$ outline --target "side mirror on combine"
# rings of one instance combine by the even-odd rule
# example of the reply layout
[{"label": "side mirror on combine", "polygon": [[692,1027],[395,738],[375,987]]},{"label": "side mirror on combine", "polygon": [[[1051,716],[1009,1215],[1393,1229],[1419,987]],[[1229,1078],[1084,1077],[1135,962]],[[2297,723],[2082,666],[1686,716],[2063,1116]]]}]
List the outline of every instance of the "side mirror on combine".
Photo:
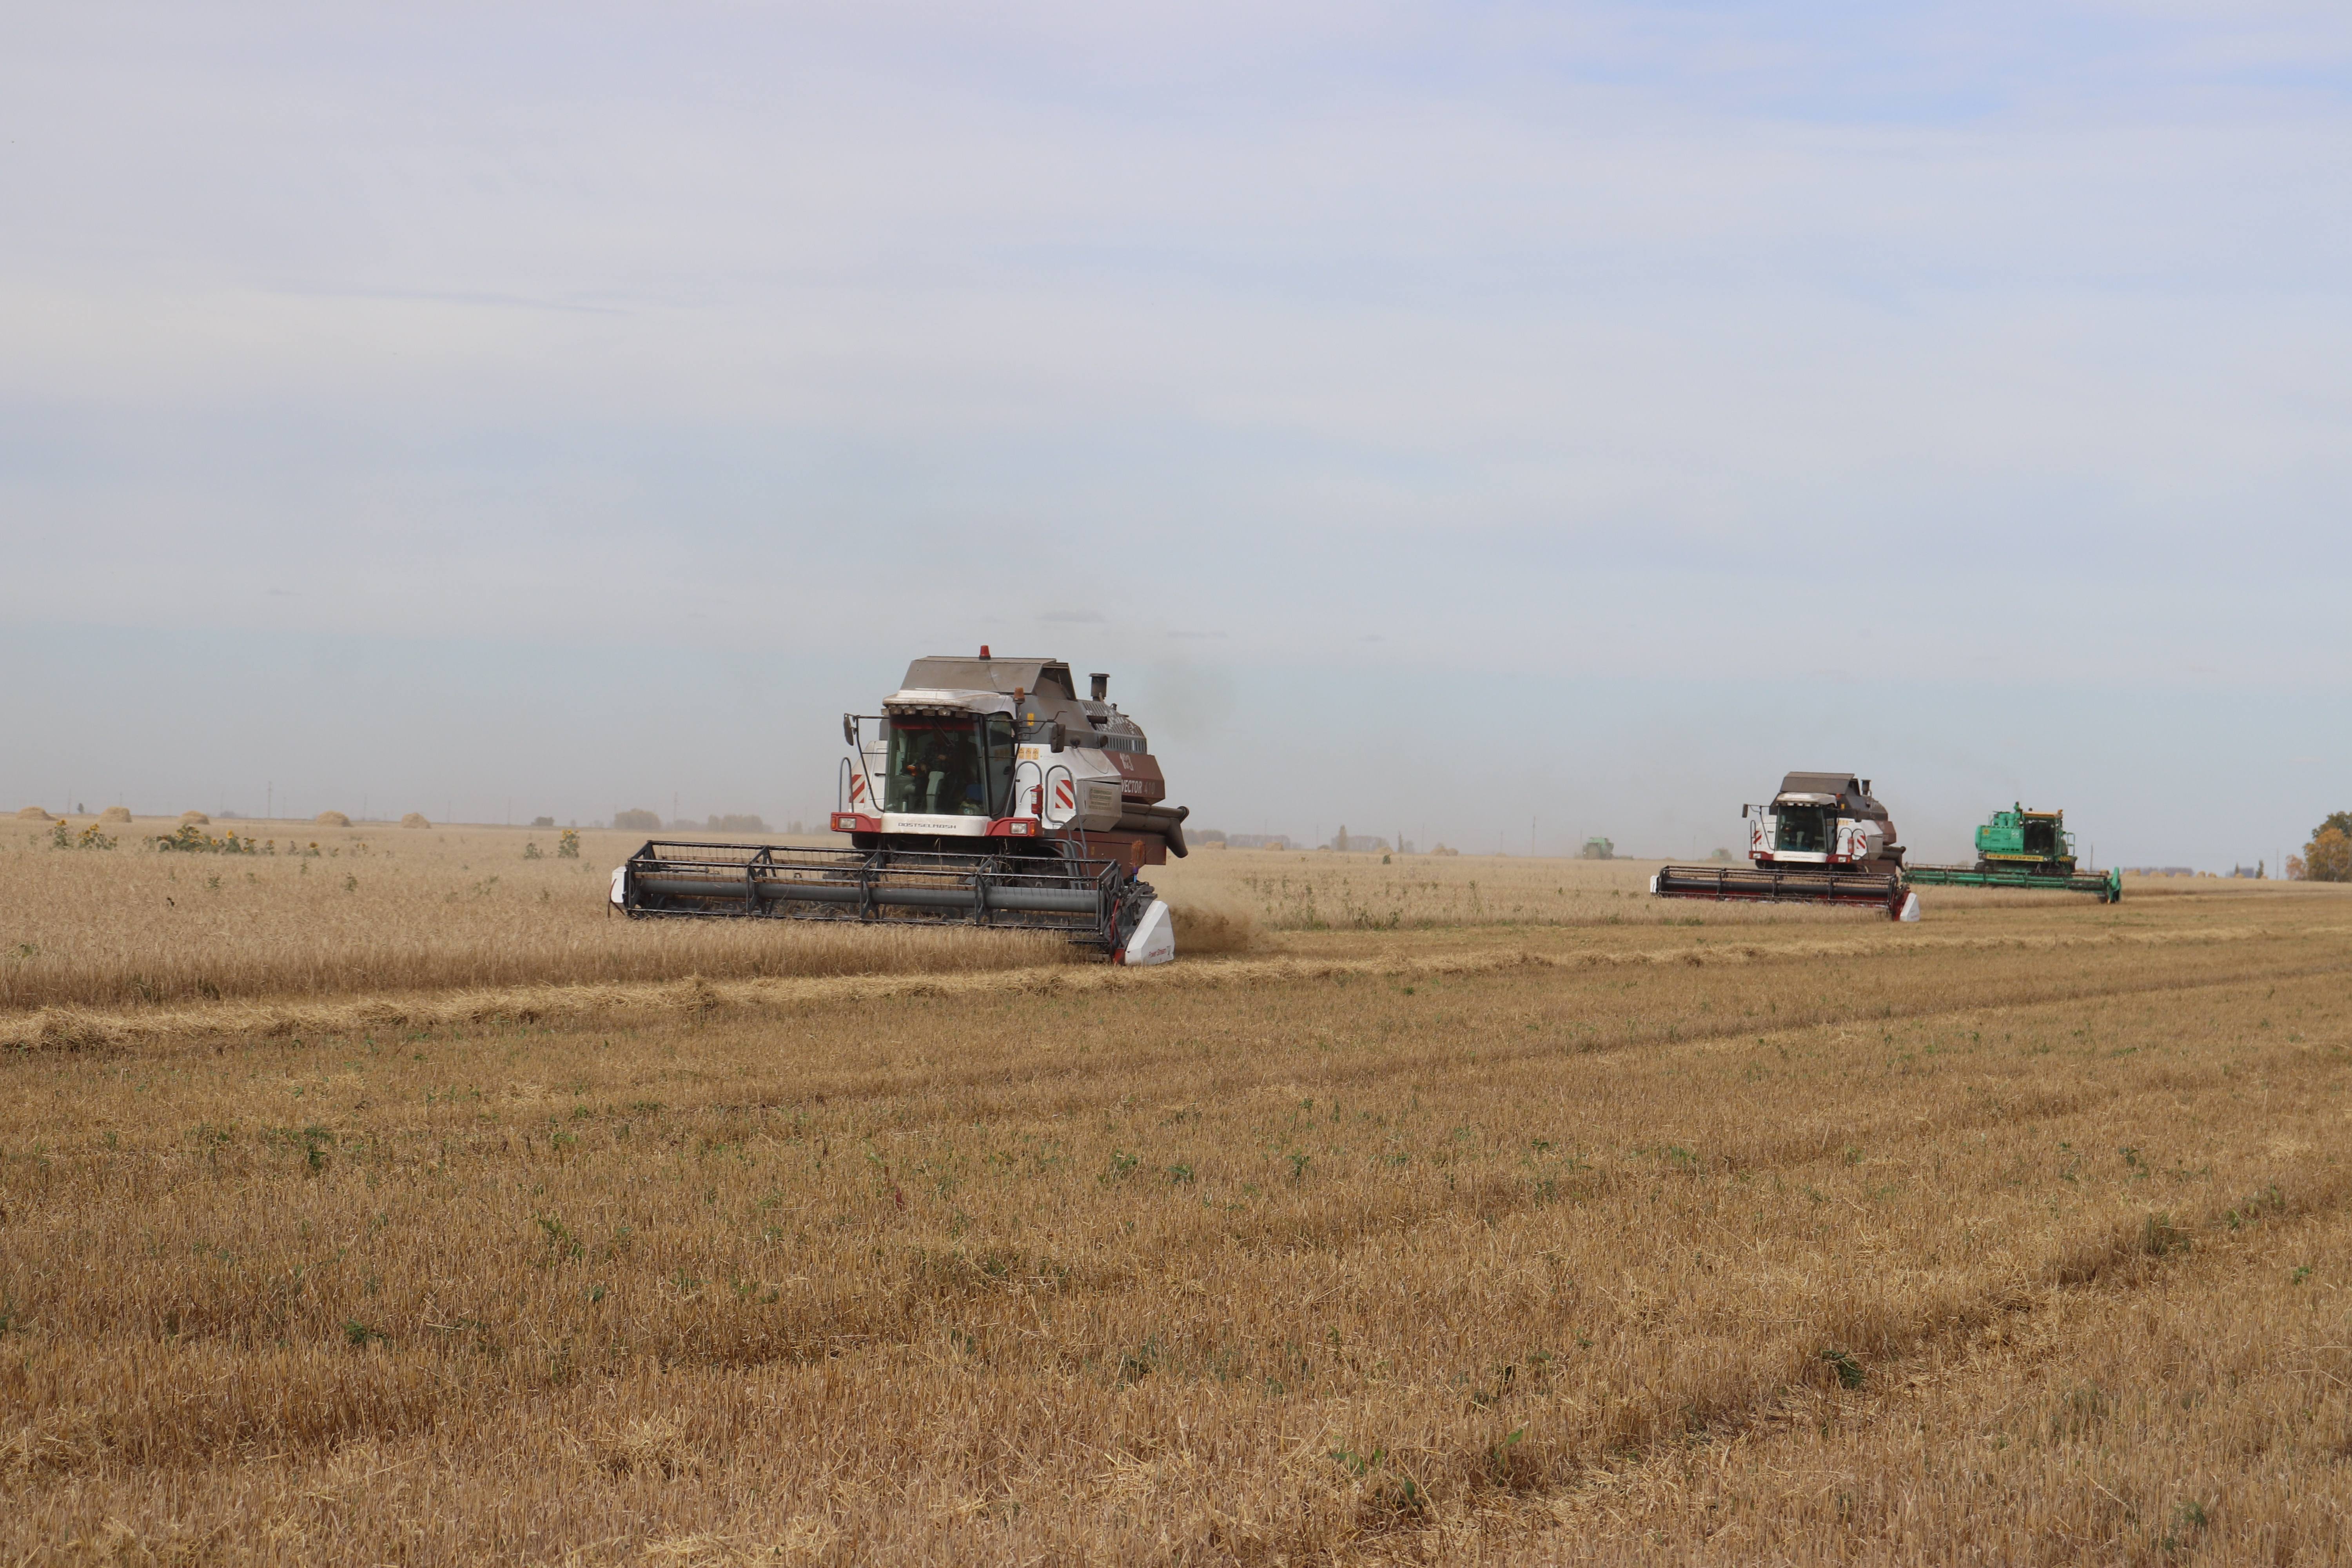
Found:
[{"label": "side mirror on combine", "polygon": [[845,743],[855,749],[856,748],[856,729],[853,716],[845,712],[842,727]]},{"label": "side mirror on combine", "polygon": [[1056,721],[1051,725],[1049,731],[1050,748],[1052,752],[1058,753],[1065,750],[1066,740],[1066,730],[1063,723]]}]

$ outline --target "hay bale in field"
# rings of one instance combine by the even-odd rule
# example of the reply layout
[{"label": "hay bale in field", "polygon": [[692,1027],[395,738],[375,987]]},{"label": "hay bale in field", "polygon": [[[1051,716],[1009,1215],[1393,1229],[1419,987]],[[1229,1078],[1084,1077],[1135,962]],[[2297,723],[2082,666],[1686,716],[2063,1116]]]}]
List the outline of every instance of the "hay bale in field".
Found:
[{"label": "hay bale in field", "polygon": [[403,828],[429,829],[432,826],[431,822],[421,813],[412,812],[406,814],[401,818],[400,825]]},{"label": "hay bale in field", "polygon": [[348,827],[352,826],[351,820],[348,816],[339,811],[329,810],[320,813],[313,821],[320,826],[340,827]]},{"label": "hay bale in field", "polygon": [[19,810],[16,816],[19,820],[45,822],[54,820],[45,809],[35,805],[28,805]]},{"label": "hay bale in field", "polygon": [[100,821],[105,824],[126,824],[132,821],[132,815],[126,806],[113,805],[105,808],[100,815]]},{"label": "hay bale in field", "polygon": [[195,810],[183,812],[178,819],[181,823],[200,826],[208,826],[211,820],[208,815]]}]

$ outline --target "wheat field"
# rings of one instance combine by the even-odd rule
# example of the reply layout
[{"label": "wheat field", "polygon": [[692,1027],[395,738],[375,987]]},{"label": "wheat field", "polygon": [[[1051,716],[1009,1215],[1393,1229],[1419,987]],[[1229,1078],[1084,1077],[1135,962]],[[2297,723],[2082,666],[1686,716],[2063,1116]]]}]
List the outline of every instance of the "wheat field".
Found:
[{"label": "wheat field", "polygon": [[[1645,864],[1200,854],[1160,879],[1231,951],[1129,973],[954,932],[859,969],[719,946],[617,963],[632,937],[595,909],[614,845],[571,862],[520,861],[520,833],[452,829],[448,842],[263,865],[208,941],[173,948],[185,976],[252,973],[251,988],[165,1000],[99,989],[140,954],[110,923],[131,893],[200,859],[45,849],[2,860],[18,942],[64,956],[0,1012],[0,1552],[8,1562],[1231,1562],[2327,1563],[2352,1559],[2352,899],[2333,889],[2203,882],[2130,888],[2123,903],[1932,889],[1926,921],[1648,900]],[[491,910],[550,912],[512,968],[363,968],[371,940],[510,940],[465,900],[492,873]],[[336,924],[341,876],[384,882],[392,931]],[[25,1029],[71,1004],[87,1029]]]},{"label": "wheat field", "polygon": [[[792,975],[916,973],[1022,967],[1070,957],[1061,943],[1013,933],[899,928],[846,932],[815,922],[627,921],[607,909],[608,875],[645,836],[585,830],[577,858],[560,858],[556,831],[478,826],[323,828],[310,823],[234,824],[267,854],[158,853],[143,847],[177,826],[159,818],[118,825],[74,819],[0,834],[0,1017],[37,1009],[169,1009],[226,1000],[406,996],[425,993]],[[1654,900],[1644,891],[1654,863],[1412,857],[1384,866],[1379,856],[1214,851],[1153,870],[1151,879],[1185,918],[1188,952],[1249,950],[1262,932],[1610,925],[1792,925],[1851,923],[1853,912]],[[1957,910],[2037,897],[1948,889],[1937,896]],[[58,848],[98,827],[111,827],[112,848]]]},{"label": "wheat field", "polygon": [[141,847],[173,825],[141,821],[114,835],[114,849],[55,848],[53,830],[18,830],[0,857],[0,1012],[44,1007],[167,1007],[218,999],[366,997],[448,990],[668,981],[694,977],[899,973],[1035,965],[1062,958],[1065,945],[1015,933],[900,928],[846,932],[812,922],[775,922],[753,931],[730,921],[627,921],[608,910],[609,875],[646,835],[583,831],[577,858],[561,858],[556,833],[499,827],[325,829],[308,824],[261,824],[250,829],[268,854],[158,853]]}]

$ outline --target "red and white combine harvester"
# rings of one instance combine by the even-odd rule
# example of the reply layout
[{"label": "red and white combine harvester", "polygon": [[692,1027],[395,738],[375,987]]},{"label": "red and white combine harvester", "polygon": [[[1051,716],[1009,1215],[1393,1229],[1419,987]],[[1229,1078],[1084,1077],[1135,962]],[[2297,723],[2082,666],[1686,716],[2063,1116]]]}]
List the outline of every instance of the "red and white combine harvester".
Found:
[{"label": "red and white combine harvester", "polygon": [[1181,828],[1189,809],[1164,805],[1165,782],[1140,728],[1107,699],[1108,675],[1091,675],[1089,696],[1079,697],[1067,664],[1049,658],[994,658],[984,647],[977,658],[919,658],[877,715],[844,715],[845,757],[831,826],[850,847],[814,848],[655,839],[614,872],[612,901],[632,916],[773,918],[1056,930],[1124,964],[1164,963],[1176,956],[1172,916],[1139,871],[1186,853]]},{"label": "red and white combine harvester", "polygon": [[1917,901],[1905,882],[1902,847],[1886,808],[1871,793],[1870,782],[1849,773],[1789,773],[1770,803],[1741,808],[1749,824],[1749,865],[1665,866],[1652,879],[1651,892],[1665,897],[1874,906],[1897,920],[1917,920]]}]

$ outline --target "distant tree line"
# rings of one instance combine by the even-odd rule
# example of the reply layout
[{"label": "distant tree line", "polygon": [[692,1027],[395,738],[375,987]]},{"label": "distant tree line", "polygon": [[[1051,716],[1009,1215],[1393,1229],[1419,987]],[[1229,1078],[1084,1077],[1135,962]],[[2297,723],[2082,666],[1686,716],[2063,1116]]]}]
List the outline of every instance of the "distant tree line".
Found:
[{"label": "distant tree line", "polygon": [[2289,879],[2330,882],[2352,882],[2352,811],[2338,811],[2328,816],[2316,828],[2300,858],[2290,858],[2285,869]]}]

